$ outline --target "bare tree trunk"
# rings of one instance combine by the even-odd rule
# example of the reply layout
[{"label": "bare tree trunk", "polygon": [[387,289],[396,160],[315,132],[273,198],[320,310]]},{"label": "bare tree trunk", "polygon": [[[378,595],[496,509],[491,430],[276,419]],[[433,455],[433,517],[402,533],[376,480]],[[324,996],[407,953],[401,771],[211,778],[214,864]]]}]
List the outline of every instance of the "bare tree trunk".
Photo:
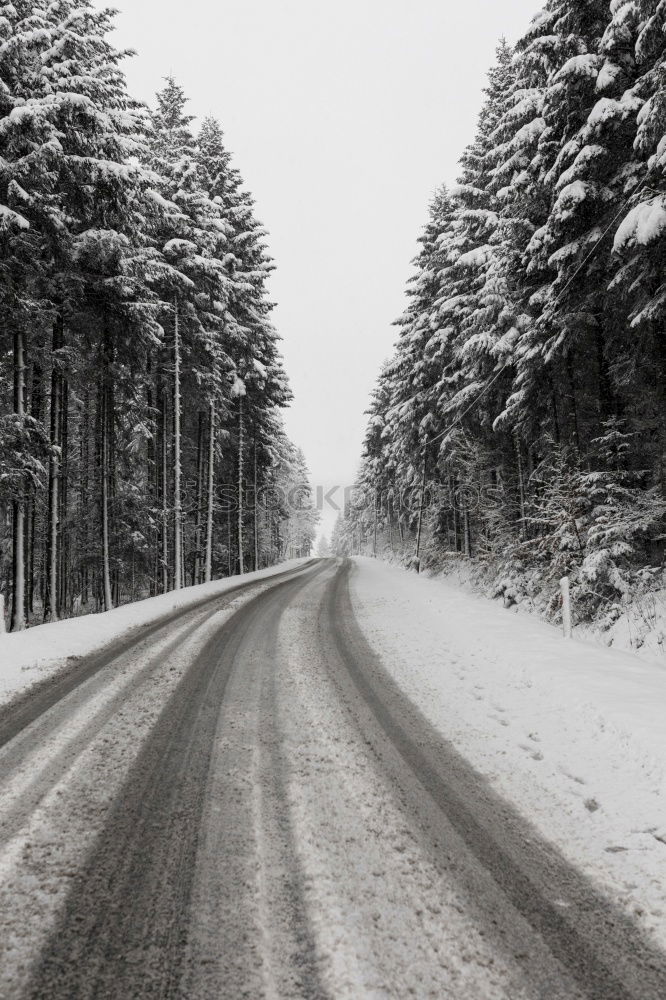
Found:
[{"label": "bare tree trunk", "polygon": [[254,571],[259,570],[259,553],[258,530],[258,477],[257,450],[256,429],[255,431],[254,438]]},{"label": "bare tree trunk", "polygon": [[61,313],[54,322],[52,342],[53,361],[51,377],[50,421],[50,436],[51,452],[49,464],[49,495],[46,580],[46,596],[44,614],[44,621],[58,621],[57,569],[59,494],[59,483],[60,461],[59,453],[60,401],[60,388],[61,382],[58,359],[55,353],[63,346],[64,334],[63,318]]},{"label": "bare tree trunk", "polygon": [[181,433],[180,392],[180,344],[179,321],[179,309],[177,299],[174,304],[174,590],[179,591],[182,585],[182,512],[181,489]]},{"label": "bare tree trunk", "polygon": [[209,444],[208,457],[207,508],[206,542],[205,563],[205,583],[211,582],[212,576],[212,558],[213,524],[214,477],[215,443],[215,406],[211,401],[210,408]]},{"label": "bare tree trunk", "polygon": [[[28,514],[30,525],[27,558],[27,589],[26,612],[28,618],[34,613],[35,579],[37,540],[37,507],[34,489],[31,494],[28,510]],[[43,375],[40,363],[35,361],[32,367],[32,384],[30,396],[30,413],[38,421],[42,421],[42,409],[44,396],[43,391]]]},{"label": "bare tree trunk", "polygon": [[393,515],[393,501],[391,496],[388,500],[387,506],[388,510],[387,510],[389,525],[389,537],[391,553],[394,554],[394,538]]},{"label": "bare tree trunk", "polygon": [[90,426],[91,396],[89,384],[85,391],[80,454],[82,470],[81,479],[81,488],[79,496],[79,529],[83,544],[84,559],[81,576],[81,602],[84,607],[88,605],[90,594],[90,576],[88,562],[90,547],[90,520],[88,512],[88,505],[90,493]]},{"label": "bare tree trunk", "polygon": [[557,396],[554,383],[551,376],[550,383],[550,395],[552,415],[553,425],[553,431],[556,445],[559,445],[561,440],[560,417],[559,413]]},{"label": "bare tree trunk", "polygon": [[377,544],[378,522],[378,514],[377,503],[378,505],[377,490],[375,486],[374,499],[374,518],[373,555],[376,559],[377,553]]},{"label": "bare tree trunk", "polygon": [[169,562],[168,529],[168,444],[167,440],[168,412],[167,394],[162,386],[162,397],[161,418],[162,422],[161,439],[161,489],[162,511],[162,589],[163,593],[167,593],[169,589]]},{"label": "bare tree trunk", "polygon": [[[20,497],[13,505],[13,565],[12,610],[10,627],[12,631],[21,631],[25,629],[25,507],[25,489],[22,483],[20,489]],[[21,422],[25,414],[25,373],[23,332],[17,332],[14,336],[14,411]]]},{"label": "bare tree trunk", "polygon": [[463,522],[464,538],[464,553],[467,558],[472,558],[472,552],[471,523],[467,502],[465,499],[464,506]]},{"label": "bare tree trunk", "polygon": [[109,443],[108,378],[107,357],[105,352],[103,382],[101,396],[101,417],[100,421],[101,439],[101,485],[102,529],[102,578],[104,610],[109,611],[113,606],[111,586],[110,561],[109,504]]},{"label": "bare tree trunk", "polygon": [[69,474],[68,450],[69,446],[69,384],[67,378],[62,377],[61,383],[60,423],[61,461],[59,508],[59,524],[60,538],[58,564],[59,568],[59,612],[61,617],[67,614],[68,607],[68,596],[69,548],[67,527],[68,482]]},{"label": "bare tree trunk", "polygon": [[514,437],[515,448],[517,461],[518,480],[519,490],[519,504],[520,512],[521,534],[522,539],[527,539],[526,501],[525,481],[522,454],[520,442],[517,433]]},{"label": "bare tree trunk", "polygon": [[192,585],[200,583],[203,550],[203,506],[204,484],[204,455],[205,447],[204,414],[199,411],[198,416],[197,463],[197,489],[194,536],[194,554],[192,578]]},{"label": "bare tree trunk", "polygon": [[244,418],[243,397],[239,396],[239,446],[238,469],[238,550],[239,572],[242,576],[244,572],[243,529],[244,499],[243,495],[244,449]]},{"label": "bare tree trunk", "polygon": [[[158,507],[159,497],[159,476],[158,472],[159,464],[157,459],[158,423],[154,394],[155,384],[153,368],[153,353],[149,349],[146,355],[146,405],[151,432],[148,436],[146,444],[147,471],[146,476],[146,489],[152,509],[156,511]],[[158,564],[158,554],[159,542],[157,530],[154,534],[154,546],[151,546],[152,552],[152,565],[149,572],[149,596],[155,596],[157,592]]]},{"label": "bare tree trunk", "polygon": [[425,506],[426,481],[427,471],[427,453],[424,453],[423,464],[421,492],[418,521],[416,548],[416,565],[417,571],[420,571],[420,555],[422,531],[423,518]]},{"label": "bare tree trunk", "polygon": [[232,576],[232,540],[231,517],[231,510],[229,506],[227,509],[227,548],[228,552],[227,563],[227,575]]},{"label": "bare tree trunk", "polygon": [[573,432],[574,442],[576,449],[580,455],[581,447],[578,412],[578,407],[576,395],[575,376],[575,372],[572,358],[570,354],[566,357],[566,368],[569,387],[571,406],[571,413],[573,425]]},{"label": "bare tree trunk", "polygon": [[34,610],[35,569],[36,507],[34,496],[29,502],[28,515],[27,548],[27,571],[26,612],[28,616],[32,614]]},{"label": "bare tree trunk", "polygon": [[456,553],[460,552],[462,548],[460,541],[458,500],[456,480],[454,474],[449,474],[449,486],[450,500],[452,512],[454,544],[454,549]]}]

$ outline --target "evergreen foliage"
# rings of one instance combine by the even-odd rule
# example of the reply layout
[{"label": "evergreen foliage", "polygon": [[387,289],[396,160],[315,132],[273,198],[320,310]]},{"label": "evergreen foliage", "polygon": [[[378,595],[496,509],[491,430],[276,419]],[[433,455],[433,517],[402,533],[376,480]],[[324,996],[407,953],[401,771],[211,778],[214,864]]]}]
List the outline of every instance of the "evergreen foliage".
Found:
[{"label": "evergreen foliage", "polygon": [[393,356],[382,371],[371,401],[359,486],[363,498],[337,526],[333,542],[339,552],[385,550],[412,561],[419,536],[419,566],[472,557],[479,573],[510,603],[526,598],[556,617],[558,577],[570,574],[578,616],[609,621],[634,594],[663,578],[666,438],[666,255],[666,6],[662,0],[549,0],[512,53],[503,42],[490,76],[475,140],[462,156],[460,184],[433,199]]},{"label": "evergreen foliage", "polygon": [[[152,112],[131,99],[120,67],[124,56],[109,41],[114,12],[96,9],[86,0],[19,0],[0,4],[0,426],[0,587],[8,598],[12,627],[92,610],[235,571],[241,566],[257,569],[285,555],[293,530],[288,505],[274,512],[262,497],[288,465],[293,471],[295,451],[282,430],[278,412],[290,398],[265,284],[272,267],[252,202],[224,144],[220,125],[208,119],[196,136],[183,90],[168,78]],[[251,499],[238,514],[238,492]],[[300,541],[299,552],[309,552],[310,535]]]}]

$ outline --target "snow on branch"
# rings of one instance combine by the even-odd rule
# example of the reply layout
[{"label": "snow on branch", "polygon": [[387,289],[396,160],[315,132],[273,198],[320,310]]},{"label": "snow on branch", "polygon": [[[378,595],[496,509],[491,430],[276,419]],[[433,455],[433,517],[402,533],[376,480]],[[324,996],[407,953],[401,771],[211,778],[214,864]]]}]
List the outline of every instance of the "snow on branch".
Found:
[{"label": "snow on branch", "polygon": [[619,228],[614,241],[614,248],[617,253],[631,245],[648,246],[660,239],[666,232],[666,196],[661,196],[645,202],[635,207],[626,217]]}]

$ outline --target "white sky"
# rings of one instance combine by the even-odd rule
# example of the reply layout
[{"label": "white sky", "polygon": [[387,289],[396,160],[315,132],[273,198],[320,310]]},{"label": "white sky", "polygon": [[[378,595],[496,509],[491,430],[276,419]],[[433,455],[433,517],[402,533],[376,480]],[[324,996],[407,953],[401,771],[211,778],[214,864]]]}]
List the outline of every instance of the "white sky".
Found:
[{"label": "white sky", "polygon": [[[390,355],[396,331],[391,324],[403,310],[405,285],[431,194],[440,183],[455,181],[458,157],[473,135],[483,87],[500,34],[515,41],[539,7],[539,0],[226,0],[114,0],[120,11],[115,44],[135,48],[139,55],[125,66],[132,94],[150,103],[165,74],[172,71],[190,98],[190,114],[215,114],[220,120],[237,165],[257,202],[257,215],[270,231],[270,245],[278,267],[271,290],[278,307],[275,314],[295,398],[286,420],[291,438],[305,450],[314,482],[328,487],[353,482],[365,428],[364,409],[382,361]],[[323,528],[329,532],[334,516],[329,513]]]}]

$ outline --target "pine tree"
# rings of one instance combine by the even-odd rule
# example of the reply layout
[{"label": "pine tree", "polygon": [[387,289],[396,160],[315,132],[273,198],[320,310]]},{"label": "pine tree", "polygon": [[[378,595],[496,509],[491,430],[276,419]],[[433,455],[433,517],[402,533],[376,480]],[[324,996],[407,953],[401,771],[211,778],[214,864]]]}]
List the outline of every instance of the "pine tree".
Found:
[{"label": "pine tree", "polygon": [[[416,547],[433,565],[450,556],[473,558],[488,580],[491,591],[512,602],[524,595],[553,616],[557,614],[557,575],[570,573],[580,613],[594,618],[657,576],[646,565],[663,560],[665,389],[663,341],[663,242],[666,235],[663,141],[666,107],[663,98],[664,4],[656,1],[549,0],[511,54],[501,45],[490,78],[475,140],[463,155],[460,185],[440,197],[426,229],[394,355],[381,373],[372,398],[359,482],[366,497],[360,506],[351,505],[335,531],[336,551],[398,550],[409,561]],[[612,441],[631,441],[631,461],[623,466],[612,455]],[[399,545],[391,521],[398,506]]]},{"label": "pine tree", "polygon": [[[232,466],[233,381],[243,369],[252,399],[246,417],[253,443],[255,480],[271,477],[277,457],[270,447],[276,412],[289,396],[264,284],[270,268],[251,204],[226,156],[230,198],[211,196],[212,183],[191,130],[183,92],[169,80],[152,117],[128,95],[120,68],[123,55],[107,41],[114,15],[83,0],[27,3],[0,6],[0,313],[2,317],[0,401],[0,507],[0,571],[12,596],[14,629],[42,614],[49,619],[118,603],[190,579],[210,578],[223,569],[215,540],[220,508],[215,486]],[[236,235],[241,249],[229,252]]]}]

